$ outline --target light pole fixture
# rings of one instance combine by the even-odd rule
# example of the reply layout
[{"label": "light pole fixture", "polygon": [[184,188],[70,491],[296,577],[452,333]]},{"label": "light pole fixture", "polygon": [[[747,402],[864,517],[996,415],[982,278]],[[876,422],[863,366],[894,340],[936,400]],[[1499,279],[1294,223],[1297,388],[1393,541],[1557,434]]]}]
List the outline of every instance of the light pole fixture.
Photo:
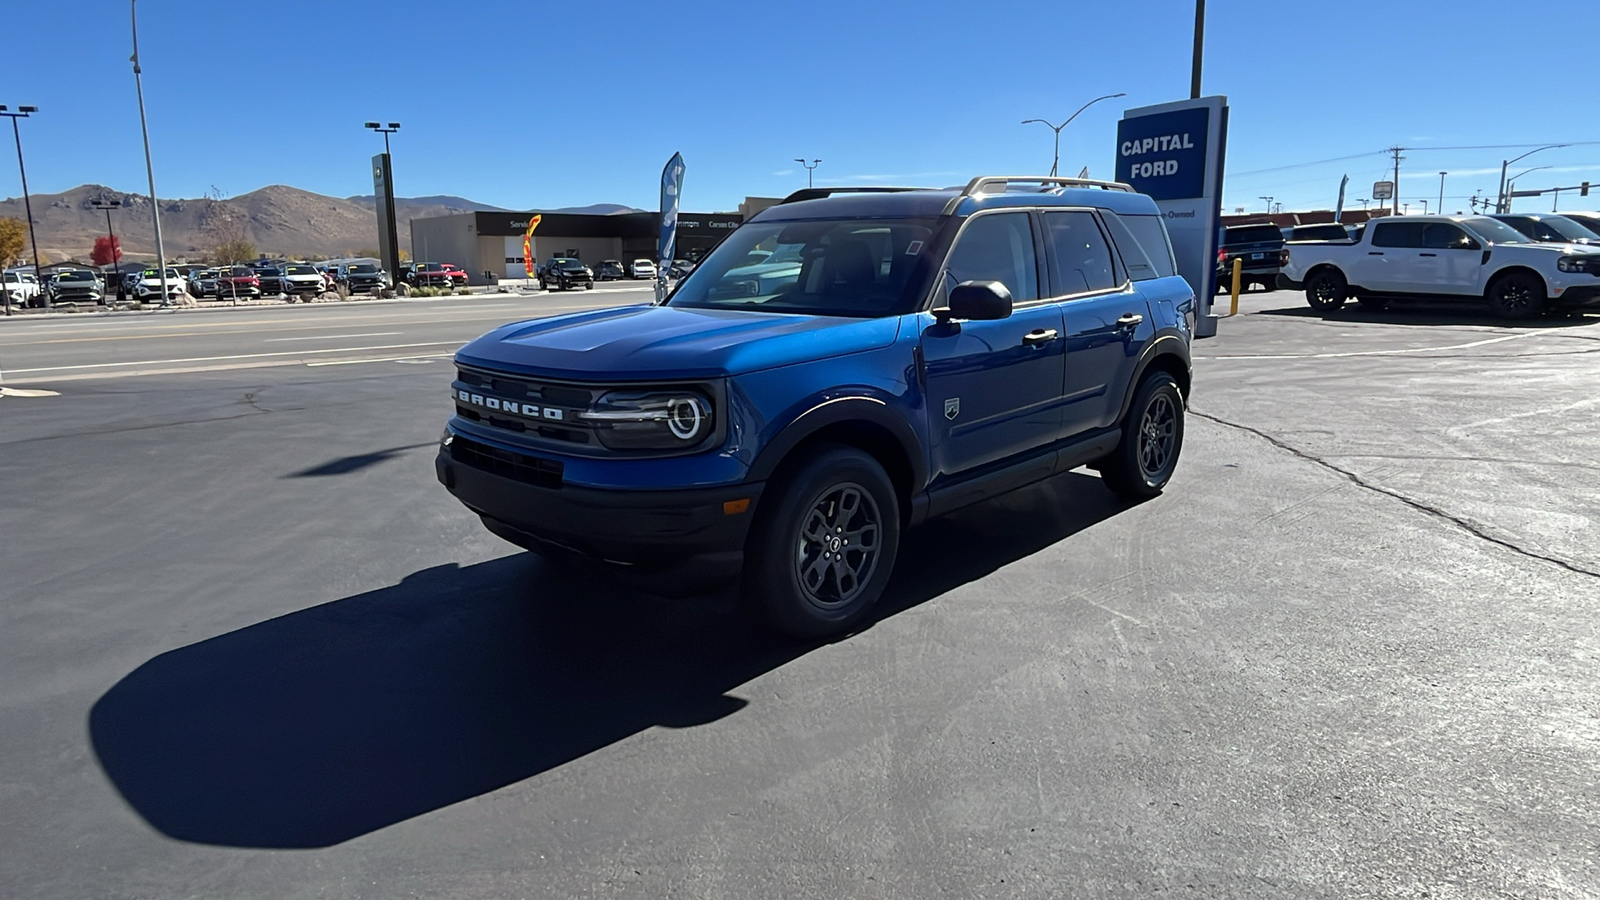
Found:
[{"label": "light pole fixture", "polygon": [[[19,106],[16,111],[10,111],[6,105],[0,105],[0,114],[9,117],[12,121],[23,190],[30,240],[32,246],[35,268],[34,275],[42,286],[43,280],[40,270],[40,261],[31,210],[31,201],[27,185],[18,119],[25,118],[38,111],[37,106]],[[50,303],[48,297],[42,291],[40,295],[47,307]],[[9,315],[9,300],[6,307]]]},{"label": "light pole fixture", "polygon": [[1266,211],[1268,215],[1272,215],[1272,203],[1274,198],[1270,196],[1259,196],[1258,199],[1262,199],[1266,204]]},{"label": "light pole fixture", "polygon": [[1423,207],[1423,215],[1428,215],[1429,211],[1429,202],[1424,198],[1418,201]]},{"label": "light pole fixture", "polygon": [[821,159],[812,159],[809,164],[804,158],[796,158],[795,161],[800,163],[808,171],[808,190],[813,186],[813,170],[821,163]]},{"label": "light pole fixture", "polygon": [[148,177],[157,256],[158,275],[162,296],[158,305],[164,307],[170,304],[166,275],[167,271],[159,212],[159,203],[156,192],[142,89],[142,70],[140,62],[137,39],[136,0],[130,0],[130,13],[132,29],[133,52],[130,58],[135,76]]},{"label": "light pole fixture", "polygon": [[1103,100],[1126,96],[1125,91],[1095,98],[1086,103],[1059,125],[1055,125],[1044,119],[1036,119],[1023,120],[1022,124],[1040,123],[1045,125],[1055,133],[1054,145],[1055,149],[1052,167],[1049,174],[1053,177],[1058,174],[1059,154],[1059,140],[1061,131],[1079,114],[1092,105]]},{"label": "light pole fixture", "polygon": [[1363,211],[1366,211],[1368,208],[1369,200],[1365,198],[1357,199],[1357,202],[1361,203],[1363,207]]},{"label": "light pole fixture", "polygon": [[119,261],[120,251],[117,246],[111,219],[111,211],[122,207],[121,200],[101,198],[92,201],[91,206],[96,209],[105,211],[108,230],[108,236],[109,244],[108,249],[111,254],[112,271],[115,276],[120,277]]},{"label": "light pole fixture", "polygon": [[1550,149],[1563,148],[1570,145],[1564,144],[1555,144],[1540,147],[1508,160],[1503,161],[1498,199],[1496,205],[1496,212],[1501,213],[1509,212],[1508,180],[1506,174],[1509,165],[1519,161],[1535,153]]},{"label": "light pole fixture", "polygon": [[383,134],[385,143],[385,153],[390,155],[389,135],[398,131],[401,126],[398,122],[388,122],[385,128],[380,122],[365,122],[364,127]]},{"label": "light pole fixture", "polygon": [[1515,183],[1528,173],[1552,168],[1551,164],[1529,168],[1511,177],[1507,181],[1505,192],[1504,207],[1503,212],[1507,213],[1511,212],[1511,208],[1515,192]]}]

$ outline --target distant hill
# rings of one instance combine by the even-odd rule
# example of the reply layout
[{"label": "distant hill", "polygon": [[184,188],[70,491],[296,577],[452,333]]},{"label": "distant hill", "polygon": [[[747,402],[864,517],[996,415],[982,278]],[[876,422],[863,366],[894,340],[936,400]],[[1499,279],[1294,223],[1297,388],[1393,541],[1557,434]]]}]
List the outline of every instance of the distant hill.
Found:
[{"label": "distant hill", "polygon": [[[165,249],[169,258],[202,257],[214,244],[218,228],[235,227],[264,254],[290,256],[341,256],[378,245],[372,196],[336,198],[278,184],[226,199],[161,199],[161,217]],[[90,205],[99,198],[120,200],[124,208],[111,212],[113,226],[124,251],[131,256],[155,256],[154,234],[148,197],[96,185],[83,185],[58,194],[34,194],[31,199],[40,251],[55,260],[72,259],[87,260],[95,238],[106,233],[106,214]],[[400,246],[410,247],[410,220],[470,211],[496,211],[500,208],[452,196],[396,198]],[[612,203],[551,211],[601,214],[634,211],[629,207]],[[0,216],[25,219],[24,201],[19,197],[0,201]]]}]

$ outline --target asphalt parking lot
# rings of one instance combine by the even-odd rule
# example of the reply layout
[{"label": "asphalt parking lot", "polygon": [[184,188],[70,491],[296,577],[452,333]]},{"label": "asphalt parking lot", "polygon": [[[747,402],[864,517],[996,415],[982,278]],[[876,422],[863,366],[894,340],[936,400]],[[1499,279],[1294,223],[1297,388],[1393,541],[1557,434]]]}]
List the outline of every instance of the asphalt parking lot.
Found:
[{"label": "asphalt parking lot", "polygon": [[616,292],[0,321],[0,897],[927,897],[931,896],[1590,897],[1600,894],[1600,599],[1600,316],[1509,326],[1451,306],[1313,315],[1297,294],[1250,294],[1219,337],[1199,342],[1184,459],[1165,495],[1124,506],[1082,469],[912,531],[880,617],[850,638],[811,646],[777,640],[748,623],[726,597],[659,601],[541,561],[493,538],[433,480],[432,449],[448,412],[449,354],[466,339],[510,318],[648,298],[648,288]]}]

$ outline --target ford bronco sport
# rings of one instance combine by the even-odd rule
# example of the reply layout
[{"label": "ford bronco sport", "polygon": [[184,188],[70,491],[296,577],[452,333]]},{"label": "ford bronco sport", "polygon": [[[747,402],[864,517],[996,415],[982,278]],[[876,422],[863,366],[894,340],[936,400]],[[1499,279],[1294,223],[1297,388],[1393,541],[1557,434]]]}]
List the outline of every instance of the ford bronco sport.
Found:
[{"label": "ford bronco sport", "polygon": [[1153,200],[1122,184],[1053,177],[979,177],[960,190],[807,188],[735,229],[661,304],[589,311],[506,325],[459,350],[451,417],[435,464],[439,480],[498,536],[543,554],[578,554],[652,577],[742,578],[742,596],[781,630],[806,638],[845,631],[863,622],[891,576],[901,532],[923,520],[1079,466],[1096,466],[1108,488],[1128,498],[1153,497],[1169,482],[1181,449],[1195,310],[1193,290],[1176,272],[1170,244]]}]

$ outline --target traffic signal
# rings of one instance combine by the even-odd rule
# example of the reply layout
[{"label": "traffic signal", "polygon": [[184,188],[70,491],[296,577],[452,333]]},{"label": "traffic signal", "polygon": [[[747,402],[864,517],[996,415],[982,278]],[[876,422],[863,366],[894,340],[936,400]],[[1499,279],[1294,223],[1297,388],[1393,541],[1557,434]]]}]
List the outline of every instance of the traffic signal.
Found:
[{"label": "traffic signal", "polygon": [[1580,196],[1589,196],[1590,182],[1585,181],[1581,183],[1580,190]]}]

